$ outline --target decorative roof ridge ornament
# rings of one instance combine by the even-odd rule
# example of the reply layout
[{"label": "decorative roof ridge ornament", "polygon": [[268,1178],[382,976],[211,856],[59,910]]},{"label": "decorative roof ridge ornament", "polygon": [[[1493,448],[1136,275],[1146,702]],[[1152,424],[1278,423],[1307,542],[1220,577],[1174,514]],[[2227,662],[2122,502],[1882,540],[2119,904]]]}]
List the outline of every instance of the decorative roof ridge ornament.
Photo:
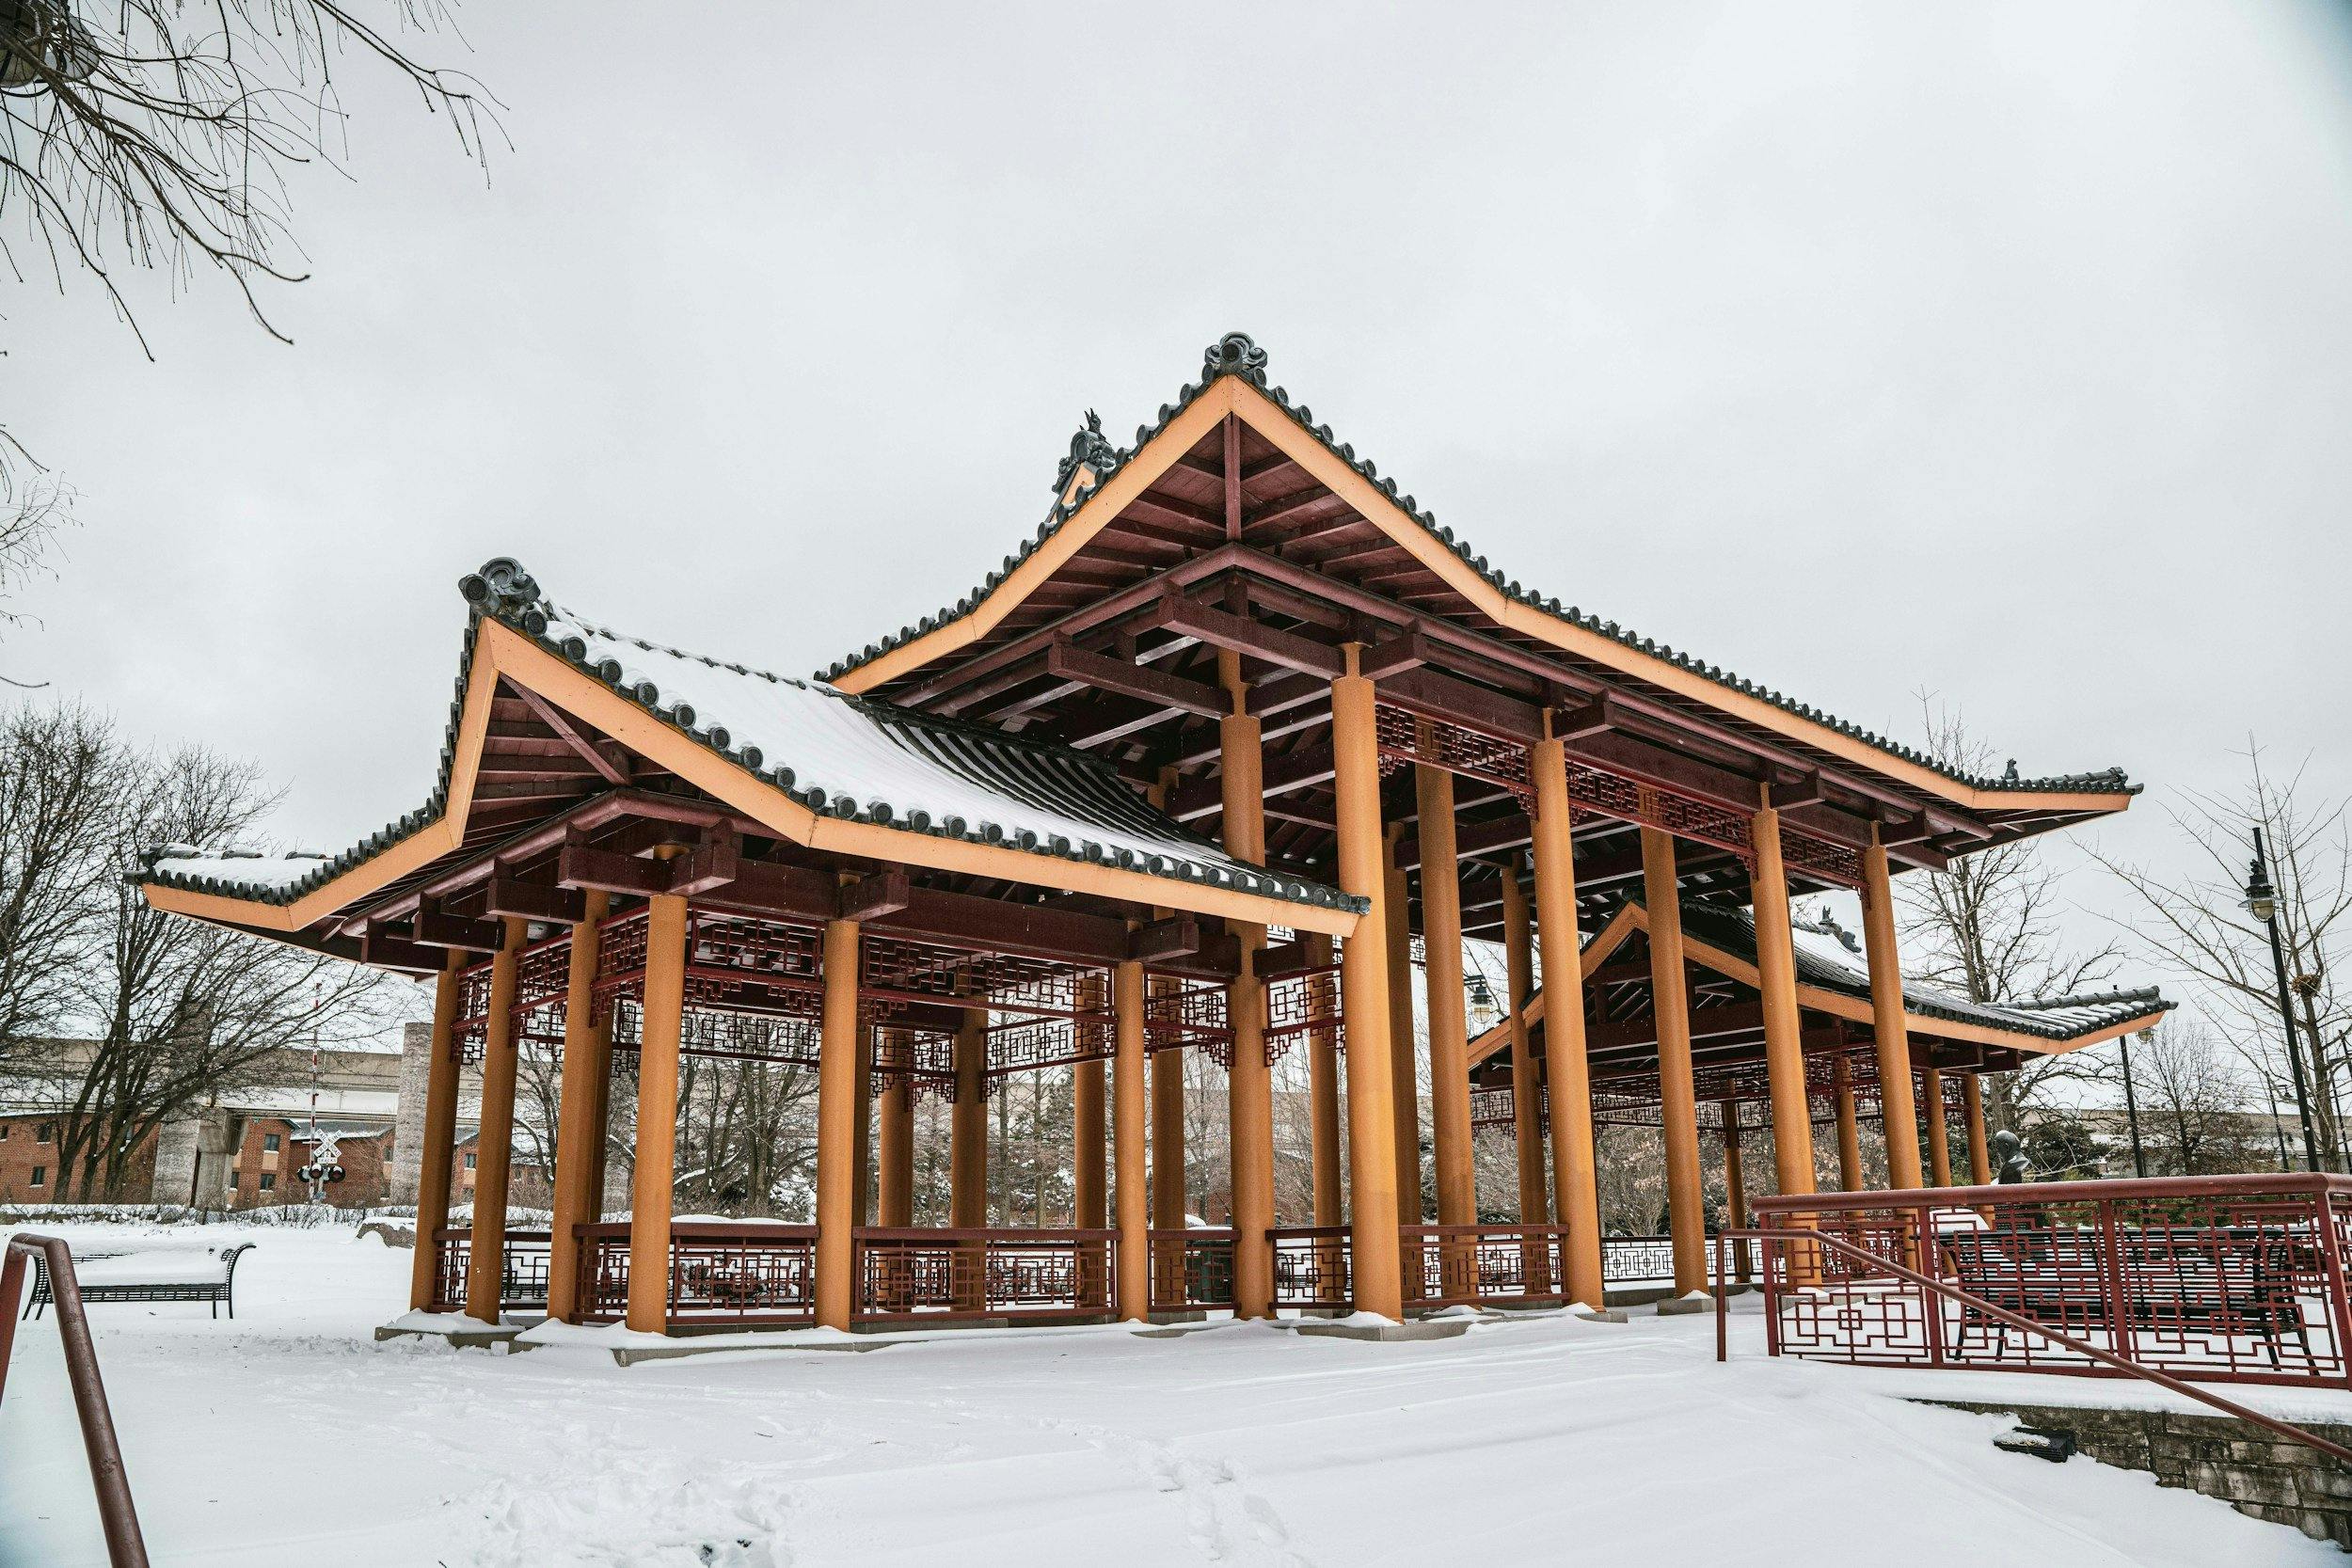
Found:
[{"label": "decorative roof ridge ornament", "polygon": [[459,579],[460,594],[478,612],[520,625],[534,637],[545,631],[548,622],[538,583],[516,558],[501,556],[486,562],[479,570]]},{"label": "decorative roof ridge ornament", "polygon": [[1117,469],[1120,461],[1119,452],[1103,434],[1100,417],[1091,407],[1086,411],[1084,425],[1072,437],[1069,454],[1058,467],[1054,487],[1064,507],[1073,506],[1077,494],[1096,488]]},{"label": "decorative roof ridge ornament", "polygon": [[1267,356],[1247,333],[1230,332],[1204,352],[1203,375],[1204,384],[1225,374],[1237,375],[1263,388],[1266,384]]}]

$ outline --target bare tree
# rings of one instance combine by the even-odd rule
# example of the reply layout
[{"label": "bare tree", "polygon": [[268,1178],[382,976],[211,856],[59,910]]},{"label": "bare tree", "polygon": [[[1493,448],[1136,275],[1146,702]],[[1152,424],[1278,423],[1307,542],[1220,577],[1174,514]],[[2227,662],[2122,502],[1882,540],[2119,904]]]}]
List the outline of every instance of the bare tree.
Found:
[{"label": "bare tree", "polygon": [[2344,1143],[2337,1103],[2352,1059],[2352,994],[2340,980],[2337,961],[2352,942],[2352,832],[2347,832],[2347,800],[2308,793],[2300,768],[2281,777],[2268,770],[2261,747],[2249,738],[2244,783],[2234,795],[2184,794],[2167,810],[2192,851],[2190,870],[2169,878],[2101,855],[2100,862],[2135,894],[2147,918],[2127,927],[2132,941],[2195,977],[2221,1030],[2280,1103],[2292,1103],[2292,1079],[2284,1056],[2276,974],[2266,928],[2242,907],[2255,828],[2265,831],[2278,899],[2277,912],[2304,1052],[2313,1068],[2310,1096],[2324,1164],[2343,1169]]},{"label": "bare tree", "polygon": [[[137,330],[116,268],[159,269],[184,282],[202,265],[227,274],[262,326],[278,337],[254,293],[257,279],[292,280],[285,179],[290,166],[336,157],[344,122],[333,74],[338,58],[355,54],[407,80],[429,111],[446,115],[468,156],[484,157],[489,101],[471,78],[421,65],[394,38],[399,32],[445,26],[449,14],[439,0],[380,0],[380,25],[335,0],[0,0],[0,218],[9,214],[61,284],[71,267],[93,274],[119,312]],[[0,236],[0,252],[22,276],[16,254]]]},{"label": "bare tree", "polygon": [[151,909],[128,874],[142,852],[169,842],[221,844],[250,832],[275,802],[252,768],[192,746],[162,759],[111,746],[97,766],[121,782],[103,787],[120,802],[110,820],[106,863],[113,873],[94,903],[98,940],[76,972],[77,1010],[93,1030],[91,1045],[50,1082],[59,1122],[59,1196],[95,1200],[118,1196],[138,1154],[163,1123],[245,1084],[253,1068],[274,1053],[373,1037],[385,1022],[375,1006],[381,975],[328,955]]},{"label": "bare tree", "polygon": [[2228,1048],[2201,1022],[2191,1020],[2169,1020],[2139,1036],[2131,1053],[2132,1082],[2142,1113],[2143,1141],[2153,1174],[2196,1175],[2219,1174],[2265,1167],[2270,1163],[2253,1110],[2250,1091]]},{"label": "bare tree", "polygon": [[103,937],[97,912],[111,893],[116,868],[110,859],[127,786],[106,722],[81,706],[24,706],[0,716],[0,1066],[13,1066],[68,1025],[80,1000],[79,977]]},{"label": "bare tree", "polygon": [[[1982,1004],[2047,1000],[2083,992],[2113,974],[2119,954],[2114,943],[2085,953],[2068,948],[2056,922],[2058,878],[2030,839],[1991,847],[1956,860],[1946,870],[1916,873],[1895,883],[1898,910],[1905,929],[1907,957],[1915,977]],[[1995,1128],[2018,1129],[2023,1112],[2064,1082],[2085,1082],[2098,1070],[2072,1053],[2039,1058],[2012,1072],[1987,1076],[1989,1119]],[[1992,749],[1970,734],[1960,711],[1920,695],[1928,753],[1940,765],[1960,772],[1985,774],[1995,771]]]}]

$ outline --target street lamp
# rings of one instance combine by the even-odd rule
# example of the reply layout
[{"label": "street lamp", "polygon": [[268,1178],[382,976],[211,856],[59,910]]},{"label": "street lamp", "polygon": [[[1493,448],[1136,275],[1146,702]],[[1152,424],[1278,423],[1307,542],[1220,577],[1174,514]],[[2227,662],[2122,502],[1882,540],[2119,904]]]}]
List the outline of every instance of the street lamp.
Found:
[{"label": "street lamp", "polygon": [[2299,1117],[2308,1171],[2315,1173],[2320,1170],[2304,1069],[2299,1050],[2282,944],[2277,920],[2278,897],[2268,873],[2262,828],[2253,829],[2254,854],[2245,893],[2244,908],[2266,927],[2274,960],[2278,1000]]},{"label": "street lamp", "polygon": [[2134,1165],[2136,1176],[2143,1180],[2148,1176],[2136,1101],[2136,1095],[2132,1076],[2128,1035],[2118,1037],[2121,1053],[2121,1064]]}]

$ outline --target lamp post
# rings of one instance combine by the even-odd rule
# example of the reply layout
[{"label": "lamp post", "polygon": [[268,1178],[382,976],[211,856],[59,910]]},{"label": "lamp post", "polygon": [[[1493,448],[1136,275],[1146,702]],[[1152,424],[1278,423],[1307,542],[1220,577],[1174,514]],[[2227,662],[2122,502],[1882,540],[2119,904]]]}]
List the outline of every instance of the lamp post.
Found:
[{"label": "lamp post", "polygon": [[2148,1176],[2133,1083],[2129,1049],[2129,1037],[2128,1034],[2118,1037],[2121,1052],[2121,1063],[2135,1174],[2144,1180]]},{"label": "lamp post", "polygon": [[2274,962],[2278,1001],[2300,1123],[2307,1170],[2315,1174],[2320,1168],[2304,1069],[2299,1050],[2281,938],[2277,922],[2277,895],[2268,874],[2262,828],[2253,829],[2254,854],[2245,893],[2245,908],[2266,927]]}]

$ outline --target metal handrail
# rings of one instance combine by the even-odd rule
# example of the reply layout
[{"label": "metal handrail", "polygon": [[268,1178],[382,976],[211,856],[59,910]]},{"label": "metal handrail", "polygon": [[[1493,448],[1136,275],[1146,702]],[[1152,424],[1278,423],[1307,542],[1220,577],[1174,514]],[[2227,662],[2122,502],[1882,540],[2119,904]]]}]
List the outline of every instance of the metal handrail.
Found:
[{"label": "metal handrail", "polygon": [[[2147,1381],[2351,1465],[2352,1449],[2234,1402],[2198,1386],[2090,1344],[2042,1323],[1998,1306],[1972,1292],[1825,1232],[1789,1227],[1723,1232],[1723,1238],[1801,1246],[1821,1246],[1906,1281],[2010,1326],[2039,1335],[2096,1362]],[[1728,1360],[1728,1332],[1725,1309],[1728,1294],[1721,1252],[1715,1259],[1714,1283],[1718,1362]],[[1762,1258],[1767,1312],[1776,1310],[1770,1260]]]},{"label": "metal handrail", "polygon": [[91,1470],[96,1498],[113,1568],[145,1568],[149,1562],[102,1380],[69,1245],[63,1239],[20,1233],[9,1238],[0,1260],[0,1398],[5,1396],[6,1379],[27,1257],[40,1256],[46,1264],[67,1369]]}]

